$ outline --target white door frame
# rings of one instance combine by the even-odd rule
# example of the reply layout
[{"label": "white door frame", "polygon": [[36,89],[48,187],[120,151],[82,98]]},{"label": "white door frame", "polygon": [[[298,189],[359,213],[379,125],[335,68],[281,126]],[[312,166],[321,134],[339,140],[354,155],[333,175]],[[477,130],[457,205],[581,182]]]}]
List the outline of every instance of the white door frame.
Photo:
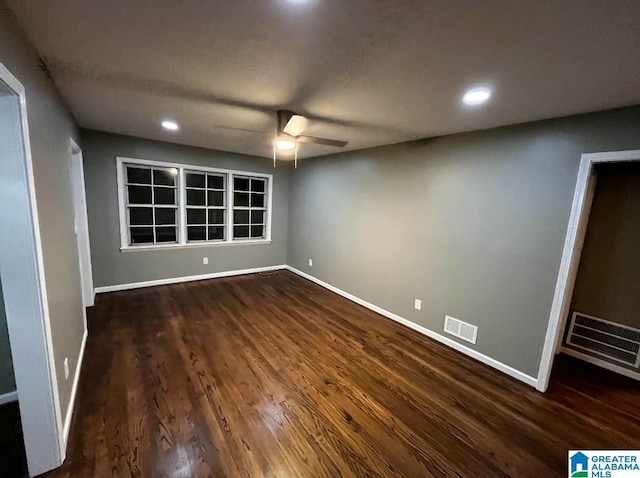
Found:
[{"label": "white door frame", "polygon": [[[70,175],[72,183],[72,187],[74,211],[74,228],[77,240],[82,291],[83,303],[84,308],[93,306],[95,296],[92,275],[91,253],[90,248],[86,196],[82,150],[73,139],[70,139]],[[85,326],[86,324],[86,309],[85,312]]]},{"label": "white door frame", "polygon": [[591,207],[595,190],[596,178],[596,164],[640,161],[640,150],[593,153],[582,154],[571,213],[552,305],[538,376],[536,388],[543,393],[548,386],[554,359],[561,345],[563,331],[567,320],[586,232]]},{"label": "white door frame", "polygon": [[3,238],[3,246],[0,250],[0,264],[7,322],[25,446],[30,475],[37,475],[59,466],[65,454],[61,444],[62,420],[53,352],[40,232],[37,209],[27,114],[25,90],[21,83],[0,63],[0,82],[10,90],[10,95],[0,97],[1,107],[8,113],[9,121],[4,121],[0,129],[0,155],[2,162],[0,173],[0,200],[4,206],[0,209],[0,232]]}]

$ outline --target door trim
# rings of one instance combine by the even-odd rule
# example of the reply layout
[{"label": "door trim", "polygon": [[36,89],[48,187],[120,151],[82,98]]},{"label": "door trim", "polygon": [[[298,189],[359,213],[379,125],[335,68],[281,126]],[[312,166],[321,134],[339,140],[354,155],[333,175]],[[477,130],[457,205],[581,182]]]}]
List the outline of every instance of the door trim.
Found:
[{"label": "door trim", "polygon": [[599,164],[640,161],[640,150],[586,153],[581,156],[580,164],[569,222],[559,271],[540,365],[538,374],[537,389],[544,393],[548,387],[554,359],[561,346],[562,336],[568,316],[582,250],[594,194],[597,176],[595,166]]},{"label": "door trim", "polygon": [[3,246],[0,250],[0,271],[2,275],[6,314],[23,431],[23,436],[30,475],[38,475],[61,465],[65,454],[61,437],[63,430],[53,348],[35,187],[29,131],[25,88],[4,65],[0,62],[0,81],[10,89],[13,94],[5,98],[16,98],[15,113],[19,116],[13,125],[6,124],[14,130],[7,134],[7,138],[2,176],[12,187],[1,193],[5,208],[10,214],[0,215],[0,231],[3,236]]},{"label": "door trim", "polygon": [[[74,140],[70,137],[70,174],[72,185],[73,202],[74,212],[74,226],[78,247],[79,262],[83,301],[84,308],[93,306],[95,296],[93,282],[91,256],[86,197],[86,191],[84,177],[84,171],[82,150]],[[86,330],[86,310],[85,313],[85,332]]]}]

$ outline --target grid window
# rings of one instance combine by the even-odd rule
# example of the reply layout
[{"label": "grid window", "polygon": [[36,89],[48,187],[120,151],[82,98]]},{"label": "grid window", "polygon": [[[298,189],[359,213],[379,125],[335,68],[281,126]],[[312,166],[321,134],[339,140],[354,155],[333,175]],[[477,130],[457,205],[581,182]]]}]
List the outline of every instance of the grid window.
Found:
[{"label": "grid window", "polygon": [[271,176],[195,166],[117,158],[120,209],[121,243],[122,249],[133,248],[182,246],[212,243],[226,243],[270,240],[270,213]]},{"label": "grid window", "polygon": [[177,219],[178,205],[177,199],[178,187],[177,181],[178,169],[172,168],[138,165],[126,165],[125,176],[127,228],[130,245],[137,245],[169,244],[178,242],[178,223]]},{"label": "grid window", "polygon": [[266,178],[246,176],[234,176],[233,181],[233,236],[234,240],[262,239],[266,237],[266,219],[267,215],[266,200]]},{"label": "grid window", "polygon": [[224,241],[226,237],[226,190],[227,174],[215,174],[197,171],[185,171],[186,199],[186,212],[187,242],[220,241]]}]

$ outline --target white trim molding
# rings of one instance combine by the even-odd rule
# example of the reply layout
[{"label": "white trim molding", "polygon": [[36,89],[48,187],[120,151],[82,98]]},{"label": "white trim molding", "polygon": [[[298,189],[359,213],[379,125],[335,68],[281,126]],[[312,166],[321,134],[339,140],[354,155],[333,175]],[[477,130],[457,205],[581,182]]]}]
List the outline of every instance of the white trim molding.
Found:
[{"label": "white trim molding", "polygon": [[[122,157],[118,156],[116,160],[116,180],[117,184],[120,237],[120,250],[124,252],[132,251],[177,248],[211,246],[271,243],[273,180],[273,174],[215,168],[179,163]],[[216,240],[189,242],[187,236],[187,209],[201,206],[191,206],[187,204],[186,173],[210,173],[224,176],[225,186],[224,205],[217,208],[225,211],[223,223],[216,226],[224,226],[226,233],[224,239]],[[126,166],[137,166],[145,168],[157,168],[172,169],[176,170],[175,186],[166,186],[175,190],[175,204],[167,205],[153,202],[148,205],[128,203],[126,191],[128,187],[138,185],[126,183]],[[130,238],[131,227],[129,223],[128,209],[132,208],[150,208],[153,213],[158,206],[176,210],[175,224],[166,225],[177,228],[176,242],[166,243],[132,244]],[[265,180],[265,191],[257,193],[264,195],[266,200],[263,207],[253,206],[250,202],[246,207],[234,206],[234,180],[238,177]],[[248,238],[234,240],[234,211],[239,209],[249,211],[259,210],[264,211],[263,222],[255,225],[263,227],[264,237],[251,239],[251,230]],[[164,188],[165,186],[153,186],[153,179],[148,186],[154,191],[158,187]],[[198,225],[206,228],[210,225],[207,218],[204,225]],[[151,225],[141,227],[156,227],[154,218]],[[206,213],[210,206],[203,206]],[[249,219],[249,230],[253,224]],[[204,191],[211,190],[205,187]],[[214,190],[222,192],[221,189]]]},{"label": "white trim molding", "polygon": [[288,270],[325,288],[354,302],[383,316],[395,321],[447,346],[506,374],[533,387],[537,387],[537,379],[477,351],[448,338],[375,305],[353,295],[297,269],[290,266],[285,266]]},{"label": "white trim molding", "polygon": [[96,287],[95,294],[156,286],[203,280],[249,274],[286,269],[287,265],[277,265],[275,266],[270,266],[238,270],[226,271],[203,274],[146,281],[108,286]]},{"label": "white trim molding", "polygon": [[13,362],[16,385],[20,399],[20,411],[28,466],[30,475],[38,475],[57,467],[62,463],[63,447],[61,441],[62,421],[50,322],[40,229],[39,225],[27,111],[27,100],[24,86],[0,62],[0,85],[6,85],[12,93],[0,97],[0,101],[10,120],[3,122],[0,131],[3,154],[2,180],[12,187],[3,189],[1,196],[6,211],[0,219],[0,228],[4,238],[0,259],[7,323],[12,350]]},{"label": "white trim molding", "polygon": [[74,229],[78,248],[79,268],[82,290],[83,304],[85,308],[90,307],[94,305],[93,288],[93,279],[87,209],[86,196],[86,190],[84,178],[84,168],[82,151],[76,142],[70,137],[69,142],[70,149],[69,152],[69,171],[71,187],[73,198],[74,220]]},{"label": "white trim molding", "polygon": [[5,404],[12,403],[18,401],[18,395],[17,391],[12,391],[14,392],[3,393],[5,394],[0,394],[0,406]]},{"label": "white trim molding", "polygon": [[73,384],[68,407],[66,413],[64,421],[63,436],[64,449],[66,455],[66,448],[75,405],[76,396],[80,378],[82,364],[84,357],[88,334],[87,330],[85,329],[77,361]]},{"label": "white trim molding", "polygon": [[595,190],[596,178],[595,166],[598,164],[640,161],[640,150],[593,153],[584,153],[581,158],[571,212],[555,289],[541,361],[539,369],[537,389],[542,392],[546,391],[548,386],[555,355],[560,349],[563,330],[567,320],[581,254],[586,232],[590,210]]}]

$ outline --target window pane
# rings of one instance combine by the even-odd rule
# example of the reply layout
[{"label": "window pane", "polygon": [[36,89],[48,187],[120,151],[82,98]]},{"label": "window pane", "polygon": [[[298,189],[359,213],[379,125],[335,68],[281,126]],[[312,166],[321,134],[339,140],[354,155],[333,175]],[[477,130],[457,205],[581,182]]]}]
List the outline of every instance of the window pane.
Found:
[{"label": "window pane", "polygon": [[151,170],[147,168],[142,168],[127,166],[127,183],[151,184]]},{"label": "window pane", "polygon": [[261,210],[252,210],[251,213],[251,223],[254,224],[264,224],[264,220],[265,212]]},{"label": "window pane", "polygon": [[176,204],[175,195],[175,189],[171,188],[161,187],[154,187],[154,196],[155,204],[169,204],[174,205]]},{"label": "window pane", "polygon": [[187,190],[187,205],[198,205],[205,206],[205,190]]},{"label": "window pane", "polygon": [[187,227],[187,237],[188,241],[202,241],[206,240],[206,227],[202,226],[198,226],[194,227]]},{"label": "window pane", "polygon": [[211,224],[224,224],[225,212],[224,210],[216,209],[209,209],[208,212],[208,223]]},{"label": "window pane", "polygon": [[171,242],[177,242],[177,238],[176,227],[156,227],[156,240],[158,243]]},{"label": "window pane", "polygon": [[222,226],[218,226],[214,227],[209,227],[208,230],[208,240],[224,240],[224,229],[226,229]]},{"label": "window pane", "polygon": [[249,210],[234,210],[234,224],[249,224]]},{"label": "window pane", "polygon": [[234,206],[247,207],[249,206],[249,194],[247,193],[237,193],[237,191],[234,195]]},{"label": "window pane", "polygon": [[207,187],[210,189],[224,189],[224,176],[214,175],[208,175],[207,178]]},{"label": "window pane", "polygon": [[206,224],[206,209],[187,209],[187,224]]},{"label": "window pane", "polygon": [[131,207],[129,210],[129,225],[149,225],[153,224],[153,209],[149,207],[147,208],[142,208]]},{"label": "window pane", "polygon": [[177,224],[176,219],[176,210],[172,208],[155,208],[155,225],[173,225]]},{"label": "window pane", "polygon": [[249,226],[234,226],[234,239],[248,238],[249,236]]},{"label": "window pane", "polygon": [[164,185],[175,186],[175,179],[177,175],[177,169],[173,168],[168,169],[154,169],[153,174],[153,181],[155,185]]},{"label": "window pane", "polygon": [[251,181],[251,191],[254,192],[265,192],[265,185],[266,181],[263,179],[258,179],[252,178]]},{"label": "window pane", "polygon": [[207,196],[208,206],[224,206],[224,199],[225,193],[222,191],[207,191]]},{"label": "window pane", "polygon": [[128,186],[128,198],[129,204],[151,204],[152,200],[151,187],[145,186]]},{"label": "window pane", "polygon": [[134,228],[130,228],[131,239],[131,243],[133,244],[154,243],[153,231],[153,227],[144,227],[140,228],[136,227]]},{"label": "window pane", "polygon": [[205,174],[190,173],[186,173],[186,187],[202,188],[206,187],[205,186]]},{"label": "window pane", "polygon": [[253,225],[255,226],[251,226],[251,237],[254,238],[259,238],[264,237],[264,226],[262,225]]},{"label": "window pane", "polygon": [[[266,238],[266,224],[268,220],[267,201],[268,179],[261,176],[251,177],[251,173],[239,174],[215,172],[191,170],[185,165],[184,182],[177,175],[182,173],[181,168],[174,168],[159,163],[158,167],[134,164],[124,164],[126,196],[125,212],[127,216],[131,243],[136,245],[177,243],[183,240],[194,242],[257,239]],[[187,237],[181,239],[183,226]],[[179,202],[184,211],[177,208]],[[186,203],[182,207],[183,196]],[[228,227],[232,221],[234,228]],[[234,195],[229,201],[229,194]]]},{"label": "window pane", "polygon": [[264,207],[265,201],[264,202],[265,197],[264,194],[258,194],[255,193],[251,194],[251,206],[254,207]]},{"label": "window pane", "polygon": [[247,191],[249,191],[249,178],[245,177],[235,177],[234,180],[234,190]]}]

